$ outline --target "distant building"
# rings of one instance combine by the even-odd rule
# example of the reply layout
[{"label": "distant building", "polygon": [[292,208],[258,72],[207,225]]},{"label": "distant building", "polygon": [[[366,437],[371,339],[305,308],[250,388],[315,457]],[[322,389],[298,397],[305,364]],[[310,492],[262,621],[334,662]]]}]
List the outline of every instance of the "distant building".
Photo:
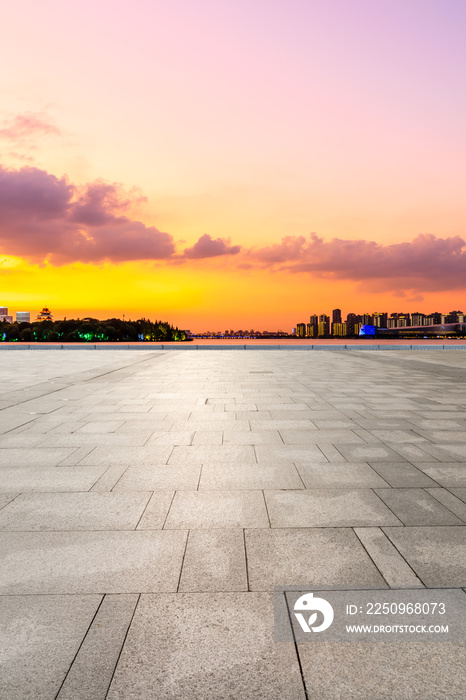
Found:
[{"label": "distant building", "polygon": [[12,323],[14,318],[10,315],[8,315],[8,308],[6,307],[0,307],[0,322],[5,322]]},{"label": "distant building", "polygon": [[346,322],[347,328],[347,334],[349,337],[357,335],[358,331],[355,330],[357,324],[361,323],[361,317],[353,313],[348,313]]},{"label": "distant building", "polygon": [[302,323],[298,323],[296,329],[296,333],[297,337],[304,338],[306,335],[306,324]]},{"label": "distant building", "polygon": [[335,337],[343,337],[347,335],[347,324],[348,323],[345,322],[341,323],[332,323],[332,335]]},{"label": "distant building", "polygon": [[415,312],[411,314],[411,322],[413,326],[419,326],[426,325],[426,318],[424,314],[417,312]]},{"label": "distant building", "polygon": [[335,324],[341,324],[342,322],[341,310],[339,309],[334,309],[332,312],[332,323]]},{"label": "distant building", "polygon": [[411,325],[411,321],[410,314],[399,314],[397,320],[397,326],[395,327],[407,327]]},{"label": "distant building", "polygon": [[17,311],[19,312],[16,312],[16,322],[18,323],[25,322],[30,323],[30,312],[21,311]]},{"label": "distant building", "polygon": [[387,313],[383,313],[375,312],[373,315],[373,325],[377,327],[386,327],[387,325],[388,315]]},{"label": "distant building", "polygon": [[47,307],[44,307],[40,313],[37,316],[36,320],[39,321],[53,321],[53,317],[50,311]]},{"label": "distant building", "polygon": [[319,337],[328,336],[330,333],[330,317],[327,315],[323,314],[319,316],[319,318],[318,333]]}]

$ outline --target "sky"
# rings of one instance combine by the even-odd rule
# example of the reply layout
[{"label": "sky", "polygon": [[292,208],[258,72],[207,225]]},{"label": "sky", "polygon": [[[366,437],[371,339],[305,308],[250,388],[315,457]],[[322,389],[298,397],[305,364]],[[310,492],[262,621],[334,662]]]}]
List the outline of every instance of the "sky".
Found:
[{"label": "sky", "polygon": [[56,318],[89,316],[163,319],[191,331],[224,329],[289,330],[313,314],[328,313],[334,308],[356,313],[466,310],[466,4],[461,0],[175,0],[83,0],[79,2],[16,0],[0,9],[0,224],[1,306],[36,313],[47,305]]}]

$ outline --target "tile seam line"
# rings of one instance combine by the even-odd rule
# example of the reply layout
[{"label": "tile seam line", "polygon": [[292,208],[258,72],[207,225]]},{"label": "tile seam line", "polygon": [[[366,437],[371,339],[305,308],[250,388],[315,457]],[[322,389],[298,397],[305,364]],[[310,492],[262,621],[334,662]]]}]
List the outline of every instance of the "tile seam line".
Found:
[{"label": "tile seam line", "polygon": [[141,521],[142,520],[145,513],[152,498],[154,492],[152,492],[148,497],[146,504],[145,504],[140,516],[134,528],[134,531],[138,531],[137,530]]},{"label": "tile seam line", "polygon": [[291,614],[288,599],[284,591],[284,597],[287,610],[288,614],[288,621],[291,628],[297,661],[303,689],[305,700],[310,700],[310,697],[307,688],[305,680],[304,673],[300,657],[298,644],[296,640],[294,629],[291,618]]},{"label": "tile seam line", "polygon": [[[462,519],[466,526],[466,520],[460,516],[459,516],[448,506],[447,506],[441,501],[433,494],[430,494],[427,490],[428,488],[432,488],[434,491],[436,487],[425,487],[421,487],[422,490],[426,492],[427,495],[431,495],[436,501],[460,520]],[[446,491],[456,498],[455,494],[451,493],[448,489],[443,489]],[[462,503],[461,499],[458,499],[460,503]],[[445,487],[441,487],[442,489]]]},{"label": "tile seam line", "polygon": [[191,529],[186,530],[188,531],[185,530],[186,534],[186,538],[180,569],[177,585],[175,593],[179,593],[180,592],[180,588],[182,577],[184,566],[186,556],[188,547],[188,545],[191,533]]},{"label": "tile seam line", "polygon": [[[402,558],[420,581],[425,588],[431,588],[431,586],[427,586],[421,575],[417,573],[413,567],[411,566],[406,558],[402,553],[397,545],[390,536],[390,534],[386,532],[384,528],[391,526],[381,526],[381,530]],[[449,527],[456,527],[454,526],[446,526]],[[439,587],[445,587],[444,585]],[[429,527],[428,525],[424,527]]]},{"label": "tile seam line", "polygon": [[[404,527],[408,527],[401,519],[396,513],[391,506],[388,505],[383,499],[376,491],[377,487],[373,487],[369,489],[372,491],[372,492],[379,500],[392,514],[395,518],[399,521],[400,525],[394,525],[394,527],[398,527],[400,526]],[[386,490],[392,490],[393,487],[388,487],[390,488]],[[381,527],[383,526],[378,526]]]},{"label": "tile seam line", "polygon": [[247,544],[246,541],[246,528],[242,528],[243,534],[243,544],[245,560],[245,568],[246,578],[247,592],[252,592],[250,585],[249,567],[248,562]]},{"label": "tile seam line", "polygon": [[57,699],[75,662],[84,643],[95,620],[105,598],[105,594],[101,594],[101,599],[86,631],[71,662],[60,686],[57,692],[54,696],[55,700]]},{"label": "tile seam line", "polygon": [[122,652],[124,647],[137,609],[141,598],[142,593],[139,593],[135,604],[134,609],[125,634],[123,639],[119,653],[114,667],[112,673],[107,689],[105,693],[105,700],[107,699],[115,674],[117,668],[121,657]]},{"label": "tile seam line", "polygon": [[[356,526],[352,528],[354,534],[357,538],[366,553],[376,568],[383,580],[390,590],[392,588],[390,584],[384,575],[371,554],[364,543],[361,539],[356,531]],[[388,538],[382,530],[381,528],[376,526],[382,535],[388,539]],[[413,571],[414,575],[418,578],[414,571],[410,566],[409,568]]]}]

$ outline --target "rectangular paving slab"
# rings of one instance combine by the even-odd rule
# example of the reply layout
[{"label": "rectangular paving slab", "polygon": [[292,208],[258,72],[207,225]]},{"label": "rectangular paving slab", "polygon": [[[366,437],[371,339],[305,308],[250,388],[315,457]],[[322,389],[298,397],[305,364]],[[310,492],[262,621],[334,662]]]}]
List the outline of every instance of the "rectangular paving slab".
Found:
[{"label": "rectangular paving slab", "polygon": [[85,467],[41,468],[15,467],[13,468],[2,468],[0,474],[0,491],[5,492],[55,492],[88,491],[106,471],[105,467]]},{"label": "rectangular paving slab", "polygon": [[377,494],[406,526],[427,525],[462,525],[463,521],[454,515],[451,511],[422,489],[409,488],[403,489],[401,488],[393,489],[375,489]]},{"label": "rectangular paving slab", "polygon": [[220,463],[225,464],[248,463],[255,464],[256,460],[253,447],[248,445],[244,446],[231,445],[211,446],[194,445],[192,446],[178,446],[174,448],[170,458],[168,464],[172,465],[185,464],[216,464]]},{"label": "rectangular paving slab", "polygon": [[425,487],[438,485],[433,480],[422,471],[408,462],[395,462],[391,463],[377,462],[370,462],[371,467],[392,487]]},{"label": "rectangular paving slab", "polygon": [[[153,445],[149,447],[97,447],[87,456],[80,461],[79,465],[114,466],[136,466],[145,465],[150,466],[158,464],[165,464],[174,449],[170,446]],[[89,441],[92,445],[92,436],[90,436]]]},{"label": "rectangular paving slab", "polygon": [[318,446],[314,444],[308,445],[261,445],[254,447],[258,463],[282,462],[286,463],[297,462],[305,463],[310,462],[315,462],[328,463],[328,460]]},{"label": "rectangular paving slab", "polygon": [[0,573],[0,594],[107,593],[122,593],[166,591],[176,591],[178,583],[187,536],[186,530],[174,532],[159,531],[77,532],[42,532],[0,533],[0,555],[4,563]]},{"label": "rectangular paving slab", "polygon": [[156,700],[223,698],[231,700],[256,700],[261,697],[270,700],[306,700],[294,644],[277,645],[273,640],[273,603],[271,594],[257,593],[182,593],[175,595],[142,595],[107,697],[111,700]]},{"label": "rectangular paving slab", "polygon": [[179,587],[180,591],[204,592],[209,591],[225,592],[232,591],[248,591],[248,586],[243,529],[237,528],[233,529],[203,530],[190,530]]},{"label": "rectangular paving slab", "polygon": [[440,643],[419,642],[383,643],[354,642],[350,643],[300,643],[298,647],[304,680],[311,700],[337,700],[355,698],[359,700],[413,700],[419,698],[426,700],[461,700],[464,696],[464,687],[466,660],[466,648],[462,645],[444,642]]},{"label": "rectangular paving slab", "polygon": [[426,586],[464,586],[466,578],[466,526],[461,527],[449,526],[437,527],[414,527],[396,528],[388,527],[383,530],[411,567]]},{"label": "rectangular paving slab", "polygon": [[203,466],[199,487],[200,490],[243,490],[266,489],[301,489],[305,487],[295,466],[291,464],[260,463],[252,465],[237,464],[233,465],[220,464]]},{"label": "rectangular paving slab", "polygon": [[63,448],[54,448],[36,447],[34,448],[0,448],[0,468],[20,466],[23,467],[53,467],[59,465],[65,458],[70,456],[75,451],[75,447]]},{"label": "rectangular paving slab", "polygon": [[402,525],[400,521],[375,493],[369,489],[337,489],[315,489],[303,491],[266,491],[265,495],[271,526],[279,528],[284,527],[296,528],[307,527],[350,527],[392,525]]},{"label": "rectangular paving slab", "polygon": [[435,463],[437,464],[416,462],[416,467],[437,483],[445,487],[462,487],[466,486],[466,462],[462,463]]},{"label": "rectangular paving slab", "polygon": [[269,521],[262,491],[185,491],[176,493],[164,527],[168,529],[191,529],[245,527],[269,527]]},{"label": "rectangular paving slab", "polygon": [[198,486],[201,472],[201,466],[186,464],[173,466],[162,465],[156,466],[129,467],[123,474],[113,488],[114,491],[130,491],[137,490],[141,491],[172,490],[196,490]]},{"label": "rectangular paving slab", "polygon": [[274,585],[290,585],[371,586],[384,587],[386,583],[354,532],[348,528],[309,528],[290,529],[246,529],[245,537],[250,590],[271,591]]},{"label": "rectangular paving slab", "polygon": [[356,464],[347,462],[338,464],[329,464],[323,465],[319,463],[313,464],[296,464],[299,473],[307,489],[322,488],[370,488],[387,486],[387,482],[373,469],[367,463]]},{"label": "rectangular paving slab", "polygon": [[87,493],[27,493],[21,495],[0,512],[0,530],[15,531],[105,530],[135,530],[151,495],[150,493],[103,493],[89,492]]},{"label": "rectangular paving slab", "polygon": [[378,444],[355,445],[351,444],[338,444],[337,448],[342,455],[349,461],[356,462],[386,462],[405,461],[403,457],[386,445],[380,443]]}]

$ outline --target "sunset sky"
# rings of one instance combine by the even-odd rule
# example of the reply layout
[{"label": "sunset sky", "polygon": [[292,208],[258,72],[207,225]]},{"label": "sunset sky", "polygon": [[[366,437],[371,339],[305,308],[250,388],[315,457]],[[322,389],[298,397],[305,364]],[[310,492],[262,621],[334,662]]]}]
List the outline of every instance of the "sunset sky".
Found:
[{"label": "sunset sky", "polygon": [[35,314],[46,304],[57,318],[82,316],[162,319],[193,331],[233,328],[288,330],[314,313],[328,313],[337,306],[347,312],[466,310],[466,2],[460,0],[135,0],[79,0],[15,0],[0,11],[0,255],[1,305]]}]

